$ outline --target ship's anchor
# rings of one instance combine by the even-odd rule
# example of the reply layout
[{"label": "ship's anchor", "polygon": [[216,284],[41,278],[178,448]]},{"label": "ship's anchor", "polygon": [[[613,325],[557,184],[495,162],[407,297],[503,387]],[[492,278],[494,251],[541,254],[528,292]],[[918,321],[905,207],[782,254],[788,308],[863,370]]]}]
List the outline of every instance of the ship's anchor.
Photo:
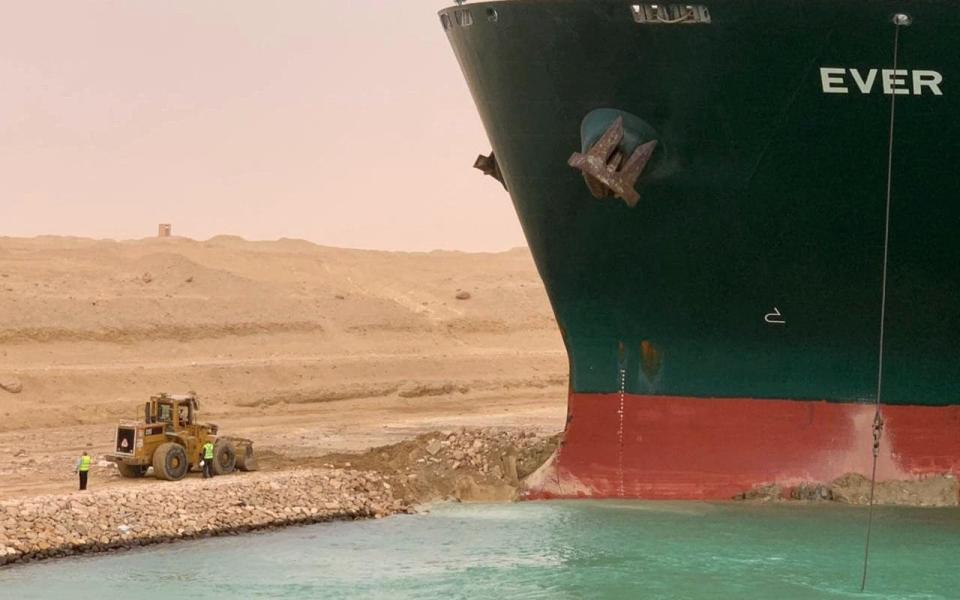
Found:
[{"label": "ship's anchor", "polygon": [[568,159],[568,164],[581,170],[587,186],[594,197],[601,198],[613,195],[622,199],[632,208],[639,202],[639,194],[635,189],[636,182],[645,169],[653,154],[659,141],[654,140],[638,145],[624,162],[625,153],[618,148],[624,136],[623,117],[619,116],[589,150],[584,153],[576,152]]}]

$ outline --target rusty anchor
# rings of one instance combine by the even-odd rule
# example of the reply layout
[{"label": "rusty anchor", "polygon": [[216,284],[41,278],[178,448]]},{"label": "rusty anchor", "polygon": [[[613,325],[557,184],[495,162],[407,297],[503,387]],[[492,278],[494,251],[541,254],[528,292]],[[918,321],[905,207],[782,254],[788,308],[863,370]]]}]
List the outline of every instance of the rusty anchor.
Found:
[{"label": "rusty anchor", "polygon": [[618,148],[624,136],[623,117],[619,116],[591,148],[585,153],[575,152],[568,161],[569,165],[581,170],[587,186],[594,197],[601,198],[613,195],[624,200],[629,207],[635,207],[640,197],[635,188],[636,182],[644,170],[658,144],[657,139],[638,145],[624,163],[624,152]]}]

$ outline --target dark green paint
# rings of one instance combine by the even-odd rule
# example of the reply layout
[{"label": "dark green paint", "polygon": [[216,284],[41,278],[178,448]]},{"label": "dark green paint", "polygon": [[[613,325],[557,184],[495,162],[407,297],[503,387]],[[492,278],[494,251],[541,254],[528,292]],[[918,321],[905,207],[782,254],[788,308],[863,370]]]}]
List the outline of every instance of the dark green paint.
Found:
[{"label": "dark green paint", "polygon": [[[781,0],[708,2],[712,25],[639,25],[632,20],[628,1],[527,0],[464,5],[475,16],[471,27],[452,25],[447,32],[474,96],[571,354],[573,388],[580,392],[617,392],[621,363],[627,370],[627,392],[646,394],[867,401],[876,396],[888,128],[890,96],[875,93],[823,94],[819,67],[890,68],[896,12],[909,12],[915,23],[901,30],[900,67],[940,71],[944,95],[898,96],[894,163],[884,386],[884,403],[937,405],[960,404],[960,263],[960,181],[959,56],[960,12],[954,3]],[[637,115],[659,132],[670,161],[640,183],[641,203],[633,210],[617,199],[594,200],[567,158],[581,147],[580,124],[589,111],[607,106]],[[640,370],[640,343],[646,339],[658,349],[663,365],[652,379]],[[762,318],[777,306],[787,325],[768,325]],[[499,13],[495,23],[483,17],[488,7]]]}]

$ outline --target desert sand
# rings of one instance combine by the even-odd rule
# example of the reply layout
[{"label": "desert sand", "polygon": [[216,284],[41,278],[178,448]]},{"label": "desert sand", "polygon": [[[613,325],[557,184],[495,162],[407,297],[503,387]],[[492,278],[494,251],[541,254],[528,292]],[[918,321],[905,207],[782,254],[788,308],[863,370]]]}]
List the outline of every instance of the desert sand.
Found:
[{"label": "desert sand", "polygon": [[[96,456],[110,451],[117,419],[134,417],[151,393],[195,391],[199,395],[203,420],[217,422],[224,433],[253,438],[268,470],[304,465],[329,452],[359,451],[434,430],[490,426],[552,433],[562,430],[566,403],[567,361],[542,283],[526,248],[484,255],[453,252],[403,253],[329,248],[298,240],[254,242],[221,235],[204,242],[172,237],[119,242],[57,237],[25,239],[0,238],[0,382],[17,393],[0,389],[0,498],[64,492],[74,489],[73,461],[85,446]],[[122,486],[130,482],[103,476],[99,485]]]}]

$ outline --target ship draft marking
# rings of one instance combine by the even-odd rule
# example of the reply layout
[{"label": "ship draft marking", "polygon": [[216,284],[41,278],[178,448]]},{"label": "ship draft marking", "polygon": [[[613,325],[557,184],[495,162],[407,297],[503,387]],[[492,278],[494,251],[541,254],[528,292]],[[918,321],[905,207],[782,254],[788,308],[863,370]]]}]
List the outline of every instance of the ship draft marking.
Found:
[{"label": "ship draft marking", "polygon": [[[940,85],[943,81],[943,76],[938,72],[930,70],[882,69],[870,69],[865,73],[853,68],[829,67],[820,67],[820,76],[823,93],[836,94],[849,94],[851,88],[849,84],[851,80],[860,94],[870,94],[875,90],[879,72],[883,95],[921,95],[928,91],[937,96],[943,95]],[[909,77],[912,87],[907,83]]]},{"label": "ship draft marking", "polygon": [[777,307],[774,307],[773,312],[767,313],[764,317],[764,321],[769,324],[785,324],[785,320]]}]

